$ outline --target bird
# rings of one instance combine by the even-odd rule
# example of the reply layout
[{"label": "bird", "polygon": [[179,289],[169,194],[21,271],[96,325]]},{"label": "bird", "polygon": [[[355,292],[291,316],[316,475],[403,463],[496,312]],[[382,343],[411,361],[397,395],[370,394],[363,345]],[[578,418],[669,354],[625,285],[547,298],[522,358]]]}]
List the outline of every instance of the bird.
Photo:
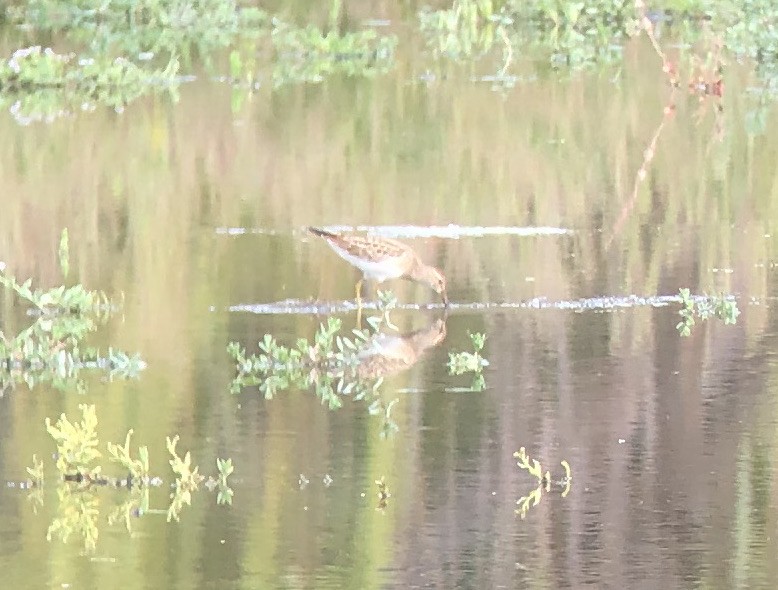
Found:
[{"label": "bird", "polygon": [[440,270],[423,262],[415,251],[408,245],[393,239],[375,236],[333,232],[312,226],[307,229],[312,234],[323,238],[338,255],[362,271],[363,275],[356,286],[357,305],[361,305],[361,289],[363,281],[368,280],[380,283],[390,279],[403,278],[428,285],[437,293],[441,295],[444,306],[449,304],[446,289],[446,278]]}]

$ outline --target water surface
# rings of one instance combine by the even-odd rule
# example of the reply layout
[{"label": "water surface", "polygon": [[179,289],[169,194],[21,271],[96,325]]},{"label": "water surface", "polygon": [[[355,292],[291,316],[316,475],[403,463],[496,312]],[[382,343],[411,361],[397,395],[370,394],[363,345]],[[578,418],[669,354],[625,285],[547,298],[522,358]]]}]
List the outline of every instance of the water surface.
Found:
[{"label": "water surface", "polygon": [[[33,452],[53,463],[44,417],[76,416],[78,403],[96,403],[103,440],[122,441],[128,428],[150,449],[152,465],[170,482],[164,438],[177,433],[203,471],[213,474],[215,457],[233,458],[233,506],[217,506],[213,495],[199,492],[177,522],[167,523],[168,487],[151,490],[151,513],[109,526],[106,514],[124,500],[121,492],[100,489],[97,549],[87,552],[76,533],[66,542],[45,535],[58,507],[56,475],[50,470],[38,511],[18,487],[0,488],[0,563],[9,588],[350,588],[690,588],[772,587],[776,532],[776,320],[771,311],[776,294],[776,109],[769,110],[766,135],[746,135],[747,77],[734,68],[719,142],[710,111],[698,117],[698,98],[679,96],[675,115],[666,122],[644,182],[633,191],[646,148],[661,122],[668,89],[648,46],[636,42],[618,70],[529,78],[507,94],[473,82],[466,67],[429,79],[422,59],[401,53],[392,73],[372,79],[332,78],[321,85],[266,87],[236,107],[228,86],[202,78],[183,87],[178,105],[160,97],[136,101],[121,114],[100,109],[44,124],[20,127],[8,113],[0,115],[1,258],[16,275],[46,287],[60,282],[56,250],[62,227],[70,229],[73,281],[126,296],[123,312],[95,335],[94,342],[140,353],[149,366],[137,381],[89,381],[87,394],[17,387],[0,398],[0,476],[9,483],[24,480]],[[403,239],[447,274],[452,305],[447,315],[427,288],[397,281],[389,285],[401,302],[393,317],[403,333],[445,318],[446,338],[406,370],[387,376],[381,390],[398,429],[389,435],[361,401],[330,412],[311,392],[291,391],[266,401],[255,389],[229,394],[234,369],[225,348],[233,340],[252,350],[266,332],[287,343],[308,336],[332,313],[353,327],[356,272],[303,229],[310,224],[356,229]],[[742,312],[735,327],[711,320],[682,340],[676,329],[681,286],[698,295],[720,291],[734,296]],[[520,519],[516,502],[537,486],[512,456],[522,446],[558,478],[562,459],[570,463],[574,480],[565,498],[556,487]],[[468,331],[487,334],[485,391],[468,391],[472,377],[447,375],[448,352],[470,349]],[[10,293],[0,293],[2,328],[24,325],[24,309]],[[377,481],[383,477],[392,495],[379,510]]]}]

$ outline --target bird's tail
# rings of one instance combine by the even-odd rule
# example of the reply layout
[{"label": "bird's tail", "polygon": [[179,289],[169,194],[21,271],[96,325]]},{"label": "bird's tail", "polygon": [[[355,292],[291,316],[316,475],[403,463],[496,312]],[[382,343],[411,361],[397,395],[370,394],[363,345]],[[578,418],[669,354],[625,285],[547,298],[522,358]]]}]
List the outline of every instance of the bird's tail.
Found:
[{"label": "bird's tail", "polygon": [[316,227],[310,226],[306,229],[311,233],[317,236],[325,238],[336,238],[339,236],[335,233]]}]

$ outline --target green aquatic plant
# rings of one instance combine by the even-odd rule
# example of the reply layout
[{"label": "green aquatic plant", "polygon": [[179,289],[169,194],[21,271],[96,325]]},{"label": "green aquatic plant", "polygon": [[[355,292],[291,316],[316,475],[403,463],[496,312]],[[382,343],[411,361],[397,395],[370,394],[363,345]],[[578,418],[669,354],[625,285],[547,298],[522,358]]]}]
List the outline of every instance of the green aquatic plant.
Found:
[{"label": "green aquatic plant", "polygon": [[734,298],[723,295],[714,296],[692,297],[689,289],[681,288],[679,292],[682,308],[678,313],[683,319],[675,326],[682,337],[688,337],[696,324],[696,320],[705,321],[712,317],[720,319],[727,325],[734,325],[737,321],[740,311]]},{"label": "green aquatic plant", "polygon": [[514,23],[507,7],[491,0],[454,0],[453,5],[448,9],[433,10],[425,6],[418,14],[420,29],[428,45],[436,56],[445,56],[456,60],[476,58],[488,53],[505,33],[506,29]]},{"label": "green aquatic plant", "polygon": [[109,55],[117,53],[147,59],[158,56],[166,62],[179,54],[189,60],[196,54],[206,59],[216,50],[230,46],[239,36],[256,35],[267,25],[267,15],[257,7],[243,6],[235,0],[103,0],[29,0],[25,3],[6,9],[10,20],[28,29],[51,32],[64,32],[71,41],[87,44],[93,55]]},{"label": "green aquatic plant", "polygon": [[30,485],[39,489],[44,483],[44,465],[43,461],[38,459],[37,455],[33,453],[32,462],[32,467],[27,467],[26,469],[28,474],[31,478]]},{"label": "green aquatic plant", "polygon": [[[165,511],[149,509],[149,488],[162,485],[162,479],[150,475],[149,453],[146,446],[138,446],[138,459],[132,456],[130,444],[133,431],[129,429],[123,445],[107,442],[108,458],[126,470],[127,477],[117,478],[103,475],[103,465],[97,464],[103,456],[99,449],[101,445],[97,433],[98,420],[94,405],[80,404],[81,420],[74,423],[63,413],[54,425],[47,417],[45,426],[57,445],[58,496],[59,500],[57,514],[48,529],[47,540],[57,537],[66,543],[72,534],[77,533],[83,542],[85,551],[94,552],[98,537],[99,504],[97,500],[97,489],[127,490],[128,497],[110,512],[107,520],[110,526],[122,520],[128,532],[132,532],[131,518],[162,512],[167,514],[168,520],[178,520],[182,508],[191,503],[192,494],[205,478],[192,463],[191,454],[179,455],[176,449],[179,437],[167,438],[166,442],[171,458],[169,462],[175,476],[170,506]],[[217,505],[232,504],[233,493],[227,479],[235,472],[232,460],[216,458],[217,476],[208,476],[205,486],[211,491],[217,490]],[[35,511],[43,505],[44,464],[34,454],[32,467],[26,468],[31,480],[19,484],[18,488],[30,490],[30,498]]]},{"label": "green aquatic plant", "polygon": [[388,506],[388,502],[391,496],[391,493],[383,475],[381,478],[374,481],[378,488],[378,503],[376,507],[376,511],[384,512]]},{"label": "green aquatic plant", "polygon": [[167,521],[178,521],[183,507],[192,505],[192,492],[196,492],[202,481],[206,480],[204,485],[210,491],[216,490],[216,504],[220,506],[225,505],[231,505],[234,492],[226,480],[235,470],[231,459],[216,459],[217,478],[209,475],[207,479],[200,472],[200,468],[196,465],[192,466],[192,457],[188,450],[182,459],[175,447],[178,443],[178,434],[172,438],[167,437],[166,441],[167,449],[171,456],[169,463],[176,477],[170,497],[170,505],[167,511]]},{"label": "green aquatic plant", "polygon": [[369,328],[345,332],[341,319],[332,317],[320,324],[312,339],[299,338],[294,346],[280,345],[270,333],[260,341],[258,354],[249,354],[240,344],[233,342],[228,345],[228,352],[236,364],[237,374],[230,386],[231,393],[238,393],[248,387],[256,386],[266,399],[272,399],[280,392],[290,389],[312,390],[330,410],[341,408],[344,399],[368,402],[368,413],[382,420],[381,437],[388,437],[399,429],[390,414],[398,400],[385,400],[380,391],[384,377],[407,370],[421,358],[427,349],[438,345],[446,336],[445,320],[437,319],[425,328],[401,334],[391,322],[390,311],[396,307],[397,299],[389,292],[379,292],[377,314],[364,319]]},{"label": "green aquatic plant", "polygon": [[98,449],[99,442],[96,431],[97,421],[95,405],[79,404],[82,416],[81,422],[72,423],[63,412],[55,424],[47,417],[45,421],[46,429],[55,441],[57,446],[57,455],[56,466],[61,475],[68,480],[89,482],[99,480],[101,467],[92,464],[103,455]]},{"label": "green aquatic plant", "polygon": [[637,29],[637,18],[633,0],[596,0],[584,3],[561,0],[512,0],[505,2],[494,2],[490,0],[455,0],[451,8],[437,10],[423,9],[419,14],[420,29],[435,55],[457,59],[476,59],[489,54],[496,45],[503,45],[503,66],[499,74],[504,78],[515,49],[523,54],[539,58],[546,57],[552,64],[578,67],[620,55],[622,42]]},{"label": "green aquatic plant", "polygon": [[778,87],[774,81],[778,72],[778,5],[772,0],[752,0],[745,2],[726,0],[714,3],[703,0],[648,7],[642,0],[509,0],[502,2],[491,0],[454,0],[452,7],[433,10],[426,8],[419,12],[419,27],[434,55],[457,60],[471,60],[488,56],[498,44],[504,47],[504,55],[515,52],[534,59],[547,60],[552,65],[576,68],[621,58],[625,42],[647,27],[669,29],[675,44],[683,44],[682,58],[695,56],[695,43],[708,35],[718,39],[729,54],[740,60],[748,59],[755,63],[766,89]]},{"label": "green aquatic plant", "polygon": [[45,290],[39,289],[31,290],[31,278],[20,284],[15,278],[0,271],[0,284],[13,291],[21,298],[33,305],[41,316],[52,316],[68,314],[73,315],[91,314],[97,316],[106,317],[119,306],[102,291],[96,290],[87,290],[83,285],[78,284],[71,287],[61,286]]},{"label": "green aquatic plant", "polygon": [[170,436],[166,438],[166,446],[171,456],[169,463],[176,477],[175,487],[183,489],[195,490],[204,477],[200,475],[198,466],[192,466],[191,458],[191,454],[188,450],[183,458],[179,457],[176,447],[180,437],[176,434],[171,440]]},{"label": "green aquatic plant", "polygon": [[[279,392],[290,388],[305,389],[313,387],[318,397],[332,409],[341,407],[341,396],[351,396],[355,399],[361,399],[376,391],[382,381],[360,379],[357,371],[360,361],[360,352],[370,336],[368,330],[352,330],[353,338],[342,333],[342,321],[338,318],[328,318],[327,322],[320,325],[312,341],[300,338],[294,347],[280,345],[272,335],[266,334],[259,344],[259,354],[247,354],[246,350],[234,341],[228,345],[228,352],[235,362],[238,374],[233,380],[230,388],[232,393],[237,393],[246,387],[257,386],[266,399],[272,399]],[[375,317],[368,321],[373,325],[378,325]]]},{"label": "green aquatic plant", "polygon": [[752,60],[759,65],[759,69],[771,70],[774,78],[778,64],[778,4],[772,0],[750,0],[743,2],[728,0],[717,6],[705,6],[715,17],[716,24],[721,27],[725,46],[738,58]]},{"label": "green aquatic plant", "polygon": [[373,28],[357,31],[341,31],[339,23],[342,7],[342,0],[331,0],[328,25],[325,30],[310,24],[304,27],[293,25],[276,17],[272,18],[271,40],[275,55],[272,75],[274,88],[289,83],[317,83],[332,75],[358,76],[365,77],[387,72],[392,66],[397,39],[396,35],[379,35]]},{"label": "green aquatic plant", "polygon": [[[83,344],[86,338],[120,308],[119,303],[109,298],[103,291],[89,290],[79,284],[68,287],[64,285],[45,290],[32,288],[30,280],[20,283],[12,276],[0,271],[0,284],[34,307],[28,313],[35,321],[13,337],[0,331],[0,393],[24,383],[31,389],[42,383],[51,383],[56,389],[84,391],[85,386],[80,374],[85,370],[101,370],[110,379],[117,377],[129,378],[137,376],[146,366],[140,357],[109,347],[106,354]],[[66,233],[64,232],[60,247],[60,262],[64,270],[68,262]]]},{"label": "green aquatic plant", "polygon": [[549,51],[551,63],[575,67],[620,57],[623,42],[638,29],[637,16],[634,0],[596,0],[574,2],[562,0],[532,0],[528,2],[513,0],[511,4],[518,18],[527,26],[526,33],[528,39],[539,51]]},{"label": "green aquatic plant", "polygon": [[480,78],[492,82],[493,89],[503,90],[512,88],[518,78],[507,73],[513,60],[515,39],[511,39],[510,34],[514,27],[514,18],[504,4],[486,0],[455,0],[451,8],[435,10],[426,7],[419,11],[418,15],[420,30],[434,56],[447,58],[457,61],[474,60],[490,54],[496,46],[502,46],[502,62],[499,69],[495,74]]},{"label": "green aquatic plant", "polygon": [[127,433],[124,446],[108,442],[107,447],[108,452],[112,460],[126,469],[129,475],[129,479],[131,483],[141,483],[146,482],[150,479],[149,466],[149,455],[147,446],[142,446],[138,447],[138,459],[131,457],[130,440],[134,430],[130,429]]},{"label": "green aquatic plant", "polygon": [[217,489],[217,504],[222,505],[226,504],[231,506],[234,493],[228,482],[228,477],[233,473],[234,469],[231,459],[223,459],[217,458],[216,462],[218,474],[217,478],[209,477],[205,485],[212,490]]},{"label": "green aquatic plant", "polygon": [[463,351],[454,353],[449,353],[449,360],[447,364],[449,375],[461,375],[467,373],[473,373],[473,383],[471,389],[475,391],[482,391],[486,386],[483,374],[483,369],[490,364],[481,354],[485,344],[486,336],[482,333],[468,333],[473,346],[474,352]]},{"label": "green aquatic plant", "polygon": [[171,456],[169,463],[176,477],[170,497],[171,503],[167,513],[167,521],[178,520],[182,507],[191,505],[192,493],[197,490],[204,477],[199,472],[199,466],[192,466],[191,454],[188,450],[183,458],[179,457],[176,447],[179,440],[178,434],[172,438],[166,437],[166,446]]},{"label": "green aquatic plant", "polygon": [[537,479],[538,485],[526,495],[521,497],[516,503],[519,507],[514,511],[523,520],[526,516],[527,512],[541,501],[543,492],[549,493],[552,485],[562,488],[561,497],[565,498],[569,492],[572,480],[571,468],[569,464],[566,460],[560,461],[564,471],[564,475],[557,481],[552,480],[549,470],[544,472],[541,464],[535,459],[530,460],[525,448],[521,447],[513,456],[518,459],[517,466],[524,470]]},{"label": "green aquatic plant", "polygon": [[122,502],[111,510],[107,516],[107,522],[110,527],[120,521],[124,523],[127,533],[132,535],[133,531],[132,521],[150,512],[150,500],[149,496],[150,488],[147,486],[133,486],[129,492],[129,496]]},{"label": "green aquatic plant", "polygon": [[98,521],[99,515],[99,502],[96,494],[74,489],[70,486],[60,486],[57,491],[59,502],[57,515],[53,519],[47,530],[46,539],[50,542],[56,536],[63,543],[67,543],[72,535],[77,534],[81,539],[85,552],[91,553],[95,551],[99,535]]},{"label": "green aquatic plant", "polygon": [[[80,404],[81,418],[80,422],[71,422],[65,413],[61,414],[55,424],[47,417],[45,423],[47,431],[57,444],[56,465],[62,481],[82,483],[88,485],[108,485],[128,487],[149,485],[152,479],[149,473],[148,447],[142,446],[138,449],[138,460],[131,456],[130,442],[133,430],[127,431],[124,446],[108,442],[106,446],[110,460],[122,466],[128,475],[126,479],[110,478],[102,475],[103,466],[93,464],[103,456],[99,449],[100,443],[97,433],[98,420],[95,405]],[[29,475],[42,478],[43,463],[37,464],[34,456],[34,467],[28,470]]]},{"label": "green aquatic plant", "polygon": [[[395,35],[379,35],[375,30],[339,31],[341,1],[334,1],[331,6],[329,26],[324,30],[314,25],[299,26],[269,15],[256,7],[243,5],[235,0],[114,0],[107,2],[96,0],[80,0],[76,3],[60,0],[32,0],[21,6],[10,7],[7,12],[10,20],[28,29],[63,33],[76,44],[87,44],[87,53],[82,57],[98,62],[97,68],[105,68],[106,62],[117,54],[126,56],[144,71],[149,63],[178,63],[179,57],[188,67],[197,58],[209,65],[216,51],[231,48],[229,56],[230,81],[253,89],[258,86],[257,61],[258,43],[269,43],[273,53],[271,66],[273,84],[277,87],[287,83],[318,82],[331,75],[369,76],[385,72],[392,66],[397,39]],[[160,75],[161,80],[177,81]]]},{"label": "green aquatic plant", "polygon": [[266,399],[272,399],[277,393],[291,388],[304,389],[313,388],[320,399],[332,410],[341,407],[344,395],[356,400],[375,396],[382,382],[381,376],[360,374],[360,367],[370,343],[371,336],[378,334],[383,326],[393,327],[388,314],[396,306],[397,300],[391,292],[379,292],[379,315],[366,318],[369,329],[356,329],[351,331],[350,335],[343,332],[343,323],[339,318],[329,317],[326,323],[321,323],[312,340],[299,338],[294,346],[280,345],[272,334],[265,334],[262,341],[258,342],[259,354],[249,354],[238,342],[231,342],[226,349],[236,364],[237,374],[230,386],[231,393],[238,393],[247,387],[257,386]]},{"label": "green aquatic plant", "polygon": [[333,26],[326,33],[314,25],[299,27],[276,18],[272,20],[271,40],[275,53],[272,76],[274,88],[289,83],[313,83],[320,82],[329,76],[338,75],[367,77],[386,72],[393,66],[394,51],[397,44],[397,38],[393,35],[378,35],[375,30],[369,29],[361,31],[341,33]]},{"label": "green aquatic plant", "polygon": [[16,50],[8,60],[0,62],[0,105],[9,104],[11,113],[18,122],[26,124],[36,121],[50,121],[80,110],[91,110],[98,106],[107,106],[119,111],[127,104],[142,95],[163,90],[175,93],[178,83],[177,74],[179,61],[173,56],[163,69],[146,69],[125,58],[102,56],[77,56],[73,53],[61,54],[40,46],[32,46]]}]

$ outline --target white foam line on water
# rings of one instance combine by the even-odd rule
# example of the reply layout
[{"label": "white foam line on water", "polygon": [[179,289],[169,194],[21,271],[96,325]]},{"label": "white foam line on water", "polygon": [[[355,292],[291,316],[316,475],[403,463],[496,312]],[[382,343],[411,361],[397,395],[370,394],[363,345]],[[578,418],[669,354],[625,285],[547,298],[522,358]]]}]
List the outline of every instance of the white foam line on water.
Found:
[{"label": "white foam line on water", "polygon": [[[453,239],[464,237],[477,237],[506,235],[527,236],[552,236],[573,234],[573,230],[569,229],[545,226],[533,227],[505,226],[464,226],[452,224],[445,226],[425,226],[403,225],[380,226],[366,225],[351,226],[345,225],[333,225],[321,226],[325,229],[334,232],[355,231],[364,232],[385,237],[406,238],[426,238],[433,237]],[[287,233],[307,233],[307,229],[286,232],[271,228],[217,227],[215,233],[221,235],[281,235]]]},{"label": "white foam line on water", "polygon": [[[663,295],[649,296],[627,295],[625,296],[609,296],[555,301],[542,297],[519,302],[496,302],[450,303],[447,312],[488,311],[497,311],[515,309],[547,309],[577,311],[609,311],[639,307],[662,307],[682,302],[680,295]],[[227,307],[228,312],[263,314],[305,314],[322,315],[353,312],[358,309],[356,303],[352,301],[318,302],[290,299],[282,301],[260,304],[240,304]],[[399,304],[393,309],[402,310],[446,310],[442,303],[432,303],[427,305],[411,304]],[[363,302],[362,310],[374,310],[378,308],[377,302]],[[693,301],[708,301],[706,296],[692,296]],[[212,307],[211,311],[217,310]]]},{"label": "white foam line on water", "polygon": [[573,233],[571,229],[548,227],[491,226],[465,226],[450,224],[445,226],[415,226],[411,225],[379,226],[360,225],[355,227],[343,226],[330,226],[326,228],[335,231],[361,231],[387,237],[422,238],[434,237],[456,239],[463,237],[477,237],[506,235],[529,236],[554,235],[564,235]]},{"label": "white foam line on water", "polygon": [[275,229],[267,228],[255,228],[233,227],[217,227],[214,232],[219,235],[243,235],[250,234],[255,235],[257,234],[262,235],[279,235],[287,232],[282,232]]}]

